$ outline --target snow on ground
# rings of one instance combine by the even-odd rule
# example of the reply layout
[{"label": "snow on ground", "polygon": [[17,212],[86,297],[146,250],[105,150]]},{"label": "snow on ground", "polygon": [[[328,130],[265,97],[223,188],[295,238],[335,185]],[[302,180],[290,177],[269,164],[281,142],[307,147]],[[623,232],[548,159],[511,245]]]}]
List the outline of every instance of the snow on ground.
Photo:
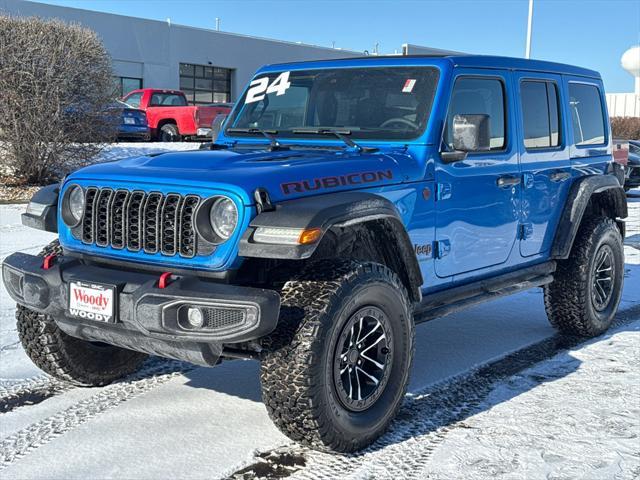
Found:
[{"label": "snow on ground", "polygon": [[[293,444],[272,425],[261,402],[257,363],[230,360],[211,370],[179,363],[151,360],[140,373],[107,387],[91,389],[73,388],[44,376],[27,358],[18,342],[14,319],[14,304],[0,287],[0,475],[4,478],[222,478],[244,469],[239,478],[277,473],[299,478],[577,478],[637,478],[640,474],[640,346],[640,190],[630,193],[626,243],[625,287],[616,326],[609,334],[587,342],[558,337],[546,321],[540,290],[528,291],[418,326],[416,353],[409,392],[399,416],[388,434],[361,455],[339,456],[313,452]],[[0,261],[14,251],[37,252],[53,235],[21,227],[19,216],[25,205],[0,205]],[[149,144],[131,144],[143,148]]]},{"label": "snow on ground", "polygon": [[199,149],[200,142],[119,142],[110,144],[103,150],[102,150],[94,160],[95,162],[110,161],[117,160],[129,157],[159,153],[170,151],[181,151]]}]

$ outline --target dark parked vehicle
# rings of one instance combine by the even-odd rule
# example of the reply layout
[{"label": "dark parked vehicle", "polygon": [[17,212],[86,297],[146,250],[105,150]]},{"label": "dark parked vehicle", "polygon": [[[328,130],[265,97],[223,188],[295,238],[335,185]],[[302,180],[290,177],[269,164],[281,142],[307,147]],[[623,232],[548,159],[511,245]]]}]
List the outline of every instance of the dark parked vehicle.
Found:
[{"label": "dark parked vehicle", "polygon": [[592,337],[605,333],[616,315],[624,280],[625,193],[612,171],[612,142],[602,79],[596,71],[543,61],[470,55],[375,57],[270,65],[259,70],[207,149],[151,155],[88,166],[37,192],[23,218],[24,224],[59,235],[39,256],[18,252],[5,258],[2,279],[17,304],[18,333],[30,359],[45,372],[80,385],[104,385],[136,370],[149,353],[212,367],[223,357],[260,360],[262,399],[272,420],[289,438],[315,448],[344,452],[362,449],[383,434],[403,403],[413,360],[415,325],[476,304],[532,288],[543,288],[547,320],[562,333]]},{"label": "dark parked vehicle", "polygon": [[626,191],[640,186],[640,140],[629,140],[629,150],[625,172],[625,182],[624,187]]},{"label": "dark parked vehicle", "polygon": [[114,118],[118,122],[117,135],[118,140],[141,140],[146,141],[150,140],[150,130],[147,119],[146,113],[142,110],[130,106],[122,101],[116,100],[110,107],[111,110],[121,111],[119,115],[115,115]]}]

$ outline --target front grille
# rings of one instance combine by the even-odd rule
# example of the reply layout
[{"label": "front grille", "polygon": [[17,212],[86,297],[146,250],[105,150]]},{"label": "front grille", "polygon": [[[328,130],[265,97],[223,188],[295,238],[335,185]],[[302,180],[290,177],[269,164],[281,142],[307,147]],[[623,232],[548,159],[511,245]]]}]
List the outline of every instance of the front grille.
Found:
[{"label": "front grille", "polygon": [[151,254],[160,253],[170,256],[178,255],[188,258],[194,257],[197,251],[197,236],[194,229],[194,216],[201,199],[196,195],[164,194],[157,192],[132,191],[119,189],[88,187],[85,192],[85,210],[78,234],[84,243],[105,247],[110,246],[116,249],[125,249],[136,252],[141,250]]}]

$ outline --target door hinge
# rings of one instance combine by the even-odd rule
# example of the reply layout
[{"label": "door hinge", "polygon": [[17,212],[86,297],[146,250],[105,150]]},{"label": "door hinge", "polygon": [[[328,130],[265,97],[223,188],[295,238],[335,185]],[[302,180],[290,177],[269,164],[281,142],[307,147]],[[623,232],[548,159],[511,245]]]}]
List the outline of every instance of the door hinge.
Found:
[{"label": "door hinge", "polygon": [[519,234],[518,236],[520,240],[525,240],[529,238],[533,235],[533,227],[532,223],[523,223],[519,225]]},{"label": "door hinge", "polygon": [[451,245],[449,240],[434,241],[434,258],[440,259],[449,254],[451,249]]}]

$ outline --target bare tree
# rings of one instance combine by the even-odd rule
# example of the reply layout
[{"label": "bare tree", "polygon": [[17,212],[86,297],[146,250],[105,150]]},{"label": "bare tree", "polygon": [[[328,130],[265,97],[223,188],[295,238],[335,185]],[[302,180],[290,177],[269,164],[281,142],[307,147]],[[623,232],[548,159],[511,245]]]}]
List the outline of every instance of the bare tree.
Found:
[{"label": "bare tree", "polygon": [[115,111],[108,108],[112,99],[114,88],[110,58],[96,33],[89,29],[57,20],[4,16],[0,16],[0,145],[5,151],[0,161],[13,172],[17,180],[39,184],[55,179],[98,153],[103,142],[112,140],[115,132]]}]

